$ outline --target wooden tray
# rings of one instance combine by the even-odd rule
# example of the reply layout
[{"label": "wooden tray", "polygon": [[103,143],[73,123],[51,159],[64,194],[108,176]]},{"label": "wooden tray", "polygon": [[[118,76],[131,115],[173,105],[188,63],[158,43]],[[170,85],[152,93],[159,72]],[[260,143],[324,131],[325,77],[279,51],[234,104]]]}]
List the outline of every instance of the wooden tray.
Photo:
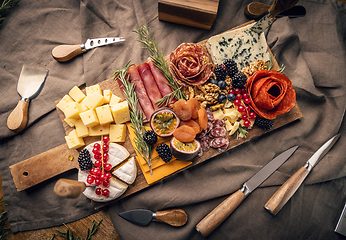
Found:
[{"label": "wooden tray", "polygon": [[[74,168],[78,168],[78,160],[77,162],[79,151],[68,149],[67,144],[66,143],[53,149],[23,161],[14,165],[10,166],[11,173],[18,191],[21,191]],[[140,167],[137,165],[137,177],[135,181],[120,198],[104,203],[95,203],[94,207],[97,209],[140,191],[150,186],[146,181]],[[297,103],[287,114],[278,116],[274,121],[274,126],[270,131],[277,129],[301,118],[303,115]],[[227,150],[229,150],[264,134],[268,132],[256,127],[249,131],[246,138],[242,138],[237,141],[235,137],[231,137],[229,146]],[[204,153],[201,157],[196,157],[190,165],[171,174],[162,179],[165,179],[188,168],[195,166],[203,162],[220,154],[217,149],[210,149],[209,151]],[[113,79],[109,79],[100,83],[99,84],[102,89],[108,89],[118,96],[124,98],[124,97],[117,83]],[[63,125],[64,129],[67,135],[72,129],[64,120],[65,116],[61,110],[57,108],[58,113]],[[122,145],[129,150],[131,156],[136,156],[135,151],[127,134],[126,141]],[[85,143],[88,144],[100,140],[100,137],[88,137],[84,139]],[[38,166],[45,169],[45,166],[60,166],[55,168],[37,170]],[[198,43],[204,46],[207,40],[205,40]],[[275,61],[274,69],[278,69],[279,67]],[[253,22],[252,21],[237,27],[244,26]],[[45,174],[37,174],[37,172],[43,173]],[[58,103],[60,99],[55,102]]]}]

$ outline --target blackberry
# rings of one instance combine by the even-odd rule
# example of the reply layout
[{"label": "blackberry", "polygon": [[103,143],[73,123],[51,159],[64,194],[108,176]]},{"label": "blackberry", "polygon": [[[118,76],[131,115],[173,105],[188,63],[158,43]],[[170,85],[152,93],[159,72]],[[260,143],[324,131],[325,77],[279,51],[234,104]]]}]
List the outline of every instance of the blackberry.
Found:
[{"label": "blackberry", "polygon": [[168,145],[164,143],[161,143],[158,147],[157,145],[156,151],[158,152],[159,156],[163,161],[167,163],[168,162],[172,159],[172,154]]},{"label": "blackberry", "polygon": [[232,79],[232,84],[233,88],[240,88],[244,87],[245,83],[246,85],[247,78],[245,74],[243,73],[238,73],[234,75]]},{"label": "blackberry", "polygon": [[78,159],[80,170],[88,170],[92,168],[92,163],[89,151],[87,149],[83,149],[80,153]]},{"label": "blackberry", "polygon": [[255,123],[254,124],[261,128],[265,130],[269,130],[271,129],[273,125],[273,121],[268,119],[263,118],[259,116],[257,116],[255,120]]},{"label": "blackberry", "polygon": [[228,76],[232,78],[237,72],[238,74],[238,69],[237,65],[235,61],[231,59],[226,59],[223,64],[224,64],[225,68],[226,66]]},{"label": "blackberry", "polygon": [[147,144],[152,145],[156,143],[157,141],[157,136],[155,132],[150,130],[149,130],[145,132],[143,136],[143,139]]},{"label": "blackberry", "polygon": [[217,65],[214,71],[216,78],[219,81],[224,81],[226,77],[227,73],[227,70],[225,65],[221,64],[220,64],[218,65]]}]

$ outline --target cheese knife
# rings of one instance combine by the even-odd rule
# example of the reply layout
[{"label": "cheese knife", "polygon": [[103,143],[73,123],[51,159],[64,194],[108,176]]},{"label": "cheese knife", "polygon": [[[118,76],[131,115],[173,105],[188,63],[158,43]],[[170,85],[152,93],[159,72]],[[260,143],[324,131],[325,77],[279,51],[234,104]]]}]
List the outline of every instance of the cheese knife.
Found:
[{"label": "cheese knife", "polygon": [[294,146],[283,152],[274,158],[243,184],[242,188],[237,191],[230,196],[221,203],[213,210],[206,216],[196,225],[195,229],[205,237],[207,236],[221,224],[241,203],[244,199],[262,183],[292,155],[296,150],[300,146]]},{"label": "cheese knife", "polygon": [[125,38],[121,37],[108,37],[104,38],[88,39],[84,44],[78,45],[80,44],[74,45],[60,45],[56,47],[52,50],[52,54],[53,58],[60,62],[64,62],[69,60],[78,55],[88,51],[90,49],[106,45],[125,41]]},{"label": "cheese knife", "polygon": [[315,165],[319,163],[319,162],[325,155],[333,146],[339,138],[341,134],[337,134],[326,142],[326,143],[319,148],[305,164],[303,167],[302,167],[283,184],[274,194],[268,201],[265,205],[264,208],[274,215],[276,215],[293,195],[298,189]]},{"label": "cheese knife", "polygon": [[149,224],[151,221],[162,222],[168,224],[172,226],[179,227],[185,225],[188,219],[187,215],[185,211],[181,209],[175,209],[160,211],[153,212],[150,210],[142,209],[138,209],[136,210],[132,210],[121,213],[119,213],[119,216],[130,222],[141,226],[145,226]]},{"label": "cheese knife", "polygon": [[19,78],[17,86],[17,91],[21,98],[18,103],[14,110],[9,114],[7,121],[7,127],[11,130],[19,132],[25,128],[27,124],[28,120],[28,110],[30,101],[39,95],[40,92],[43,87],[45,81],[48,74],[49,70],[44,68],[36,67],[25,65],[23,65]]}]

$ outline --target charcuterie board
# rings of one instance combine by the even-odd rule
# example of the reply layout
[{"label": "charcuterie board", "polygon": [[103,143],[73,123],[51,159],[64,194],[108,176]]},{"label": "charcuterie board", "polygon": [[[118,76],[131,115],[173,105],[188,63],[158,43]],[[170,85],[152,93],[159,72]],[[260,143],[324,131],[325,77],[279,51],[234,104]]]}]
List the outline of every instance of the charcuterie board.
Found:
[{"label": "charcuterie board", "polygon": [[[10,168],[17,190],[21,191],[67,171],[78,167],[78,163],[77,161],[79,152],[76,150],[69,150],[66,143],[53,149],[19,163],[11,166]],[[201,156],[197,157],[187,164],[180,166],[156,180],[151,183],[155,183],[193,166],[197,165],[220,154],[220,152],[216,149],[211,149]],[[303,115],[297,103],[289,112],[279,116],[274,121],[274,126],[270,131],[277,129],[301,118]],[[119,198],[117,200],[128,196],[151,186],[146,180],[141,167],[137,167],[137,177],[134,183],[130,185],[126,192]],[[259,128],[254,128],[248,132],[247,137],[238,139],[234,136],[230,137],[229,142],[228,150],[240,145],[266,133],[266,131]],[[103,90],[107,89],[123,99],[125,99],[116,81],[111,78],[100,83],[99,84]],[[126,140],[122,145],[129,151],[131,157],[136,155],[134,148],[131,143],[130,135],[127,133]],[[73,129],[64,121],[65,117],[64,114],[61,110],[57,108],[58,113],[66,133],[67,134]],[[100,140],[100,137],[86,137],[84,140],[86,145],[93,142]],[[95,203],[95,208],[99,208],[116,200],[104,203]],[[47,169],[47,166],[60,166],[59,168]],[[279,69],[279,65],[275,62],[273,69]],[[204,47],[206,40],[198,43]],[[253,22],[251,22],[238,26],[241,27]],[[56,104],[61,100],[57,100]],[[37,174],[32,174],[34,172]]]}]

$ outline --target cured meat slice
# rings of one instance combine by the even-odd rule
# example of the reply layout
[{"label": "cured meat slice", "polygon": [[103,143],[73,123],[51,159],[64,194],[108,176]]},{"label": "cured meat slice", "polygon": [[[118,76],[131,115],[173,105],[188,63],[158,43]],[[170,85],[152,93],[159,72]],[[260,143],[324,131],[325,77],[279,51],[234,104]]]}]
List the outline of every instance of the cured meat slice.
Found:
[{"label": "cured meat slice", "polygon": [[169,68],[172,75],[174,79],[178,84],[186,87],[191,86],[195,86],[200,85],[204,83],[212,76],[212,72],[209,57],[207,51],[202,47],[197,44],[191,43],[183,43],[178,46],[176,50],[172,51],[170,55],[170,63]]},{"label": "cured meat slice", "polygon": [[219,119],[215,119],[212,121],[213,127],[213,128],[220,127],[225,127],[225,122],[223,120]]},{"label": "cured meat slice", "polygon": [[222,147],[226,145],[228,146],[229,142],[228,138],[224,137],[218,137],[220,138],[215,138],[210,142],[210,146],[213,148],[218,148]]},{"label": "cured meat slice", "polygon": [[200,139],[201,147],[204,152],[208,151],[210,148],[210,138],[207,136],[205,136]]},{"label": "cured meat slice", "polygon": [[217,127],[213,128],[210,132],[211,137],[215,138],[224,137],[226,136],[227,132],[227,130],[223,127]]},{"label": "cured meat slice", "polygon": [[155,110],[157,110],[159,108],[157,104],[155,102],[161,99],[162,97],[161,93],[151,72],[149,64],[145,62],[146,63],[142,63],[137,66],[137,69],[139,73],[144,85],[149,98],[154,109]]},{"label": "cured meat slice", "polygon": [[211,109],[210,108],[206,108],[207,116],[208,116],[208,120],[210,121],[214,120],[214,115]]},{"label": "cured meat slice", "polygon": [[130,82],[134,84],[137,97],[143,111],[146,117],[146,119],[150,119],[151,114],[154,112],[154,109],[149,98],[139,73],[137,69],[136,65],[133,65],[128,68],[128,72],[130,80]]},{"label": "cured meat slice", "polygon": [[[148,58],[147,62],[149,65],[153,76],[160,91],[162,96],[165,96],[171,93],[172,91],[172,90],[166,78],[162,72],[155,66],[154,61],[150,58]],[[173,99],[167,104],[170,107],[172,107],[172,104],[177,100]]]},{"label": "cured meat slice", "polygon": [[275,119],[277,115],[283,114],[289,111],[295,104],[296,99],[296,95],[295,91],[292,86],[290,79],[283,74],[277,71],[273,70],[259,70],[254,75],[249,78],[246,87],[247,92],[250,97],[250,105],[254,112],[260,116],[267,119]]}]

